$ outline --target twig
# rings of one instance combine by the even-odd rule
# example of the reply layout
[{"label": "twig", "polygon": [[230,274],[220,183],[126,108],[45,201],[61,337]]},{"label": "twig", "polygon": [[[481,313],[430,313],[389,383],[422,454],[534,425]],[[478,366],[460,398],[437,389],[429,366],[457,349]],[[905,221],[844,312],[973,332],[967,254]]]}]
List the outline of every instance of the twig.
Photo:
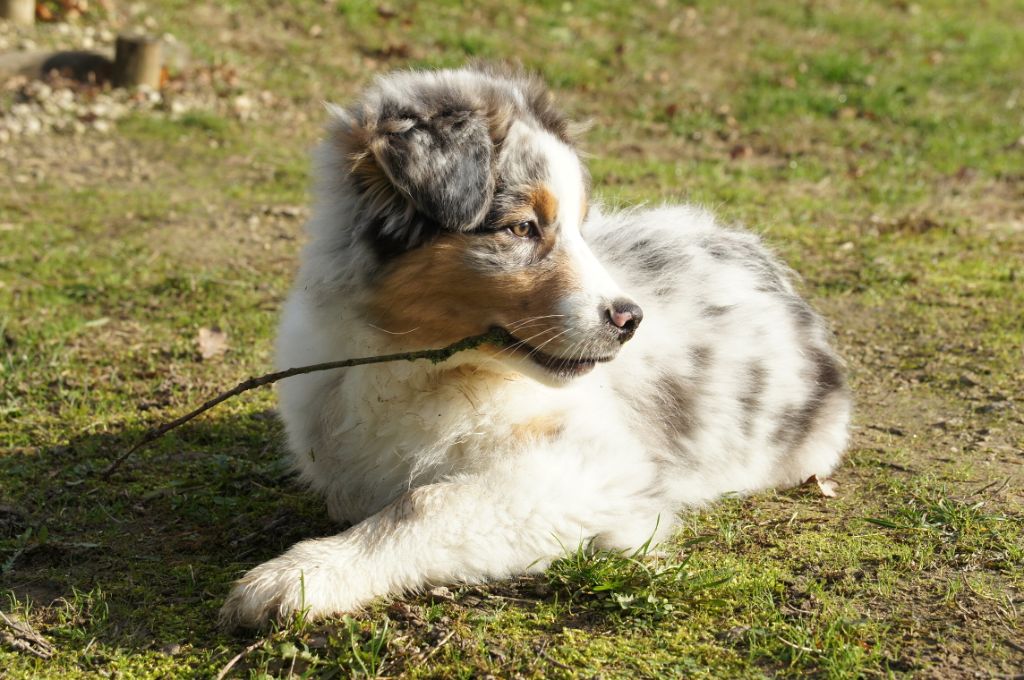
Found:
[{"label": "twig", "polygon": [[328,370],[395,361],[414,361],[426,358],[435,364],[445,361],[457,353],[486,344],[493,344],[502,347],[516,341],[506,330],[496,328],[486,333],[465,338],[442,348],[398,353],[369,357],[341,360],[294,368],[247,379],[233,388],[210,399],[194,410],[176,419],[162,424],[146,433],[141,440],[114,460],[101,474],[101,479],[107,479],[134,453],[173,429],[182,425],[230,398],[247,391],[298,375]]},{"label": "twig", "polygon": [[781,636],[778,636],[777,639],[781,642],[790,647],[796,650],[814,654],[819,654],[820,650],[796,644],[792,642]]},{"label": "twig", "polygon": [[[975,496],[980,495],[998,484],[1000,480],[996,479],[976,491],[972,492],[969,496]],[[1002,481],[1002,484],[994,491],[987,495],[994,497],[1003,491],[1010,483],[1010,478],[1008,477]]]},{"label": "twig", "polygon": [[542,648],[537,650],[539,656],[553,665],[565,670],[574,670],[572,667],[553,658],[547,653],[546,648]]},{"label": "twig", "polygon": [[424,663],[432,657],[436,653],[452,638],[455,633],[455,629],[451,629],[445,637],[438,642],[422,659],[419,663]]},{"label": "twig", "polygon": [[34,630],[27,622],[10,619],[2,610],[0,613],[0,640],[4,641],[16,650],[27,652],[43,659],[48,659],[54,654],[54,649],[51,643]]},{"label": "twig", "polygon": [[246,656],[273,639],[277,633],[261,638],[246,647],[227,662],[217,675],[215,680],[223,680],[237,663]]}]

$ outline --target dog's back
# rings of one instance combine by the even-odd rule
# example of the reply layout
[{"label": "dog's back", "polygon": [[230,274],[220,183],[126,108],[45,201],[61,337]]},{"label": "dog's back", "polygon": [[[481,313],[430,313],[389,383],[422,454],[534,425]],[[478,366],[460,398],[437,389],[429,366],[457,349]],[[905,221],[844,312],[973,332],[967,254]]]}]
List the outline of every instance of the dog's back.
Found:
[{"label": "dog's back", "polygon": [[824,321],[793,288],[792,275],[752,233],[719,227],[709,213],[695,207],[667,207],[595,215],[583,229],[596,253],[646,310],[644,329],[608,368],[615,390],[629,410],[650,451],[672,466],[665,485],[678,504],[700,503],[726,493],[798,484],[813,475],[827,476],[838,463],[846,442],[851,403],[840,362],[830,345],[830,333]]}]

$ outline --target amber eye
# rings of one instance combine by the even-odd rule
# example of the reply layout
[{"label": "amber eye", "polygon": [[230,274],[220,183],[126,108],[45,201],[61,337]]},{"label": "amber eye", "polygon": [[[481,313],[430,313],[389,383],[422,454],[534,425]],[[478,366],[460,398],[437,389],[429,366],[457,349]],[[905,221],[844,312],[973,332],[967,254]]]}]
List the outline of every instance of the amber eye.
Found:
[{"label": "amber eye", "polygon": [[530,219],[511,226],[507,229],[515,236],[524,239],[529,238],[536,238],[538,235],[538,231],[536,222]]}]

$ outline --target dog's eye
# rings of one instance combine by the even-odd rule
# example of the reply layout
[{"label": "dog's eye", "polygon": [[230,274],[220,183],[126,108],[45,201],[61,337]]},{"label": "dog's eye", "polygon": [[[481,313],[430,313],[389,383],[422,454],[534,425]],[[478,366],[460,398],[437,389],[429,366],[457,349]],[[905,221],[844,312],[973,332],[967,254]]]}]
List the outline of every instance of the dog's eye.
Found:
[{"label": "dog's eye", "polygon": [[513,235],[519,238],[537,238],[539,235],[536,221],[528,220],[519,223],[509,227],[508,230]]}]

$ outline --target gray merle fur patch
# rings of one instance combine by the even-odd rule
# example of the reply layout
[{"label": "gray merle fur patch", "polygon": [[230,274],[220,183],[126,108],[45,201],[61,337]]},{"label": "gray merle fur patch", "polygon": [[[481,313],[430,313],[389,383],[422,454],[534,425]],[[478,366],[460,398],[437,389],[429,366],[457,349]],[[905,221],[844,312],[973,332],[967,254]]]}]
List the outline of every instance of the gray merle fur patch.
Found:
[{"label": "gray merle fur patch", "polygon": [[814,385],[810,395],[802,406],[789,409],[782,414],[780,425],[772,436],[773,442],[792,449],[801,445],[813,429],[829,395],[845,389],[845,381],[839,360],[828,350],[817,347],[811,347],[806,351],[811,363],[810,369],[813,373]]}]

